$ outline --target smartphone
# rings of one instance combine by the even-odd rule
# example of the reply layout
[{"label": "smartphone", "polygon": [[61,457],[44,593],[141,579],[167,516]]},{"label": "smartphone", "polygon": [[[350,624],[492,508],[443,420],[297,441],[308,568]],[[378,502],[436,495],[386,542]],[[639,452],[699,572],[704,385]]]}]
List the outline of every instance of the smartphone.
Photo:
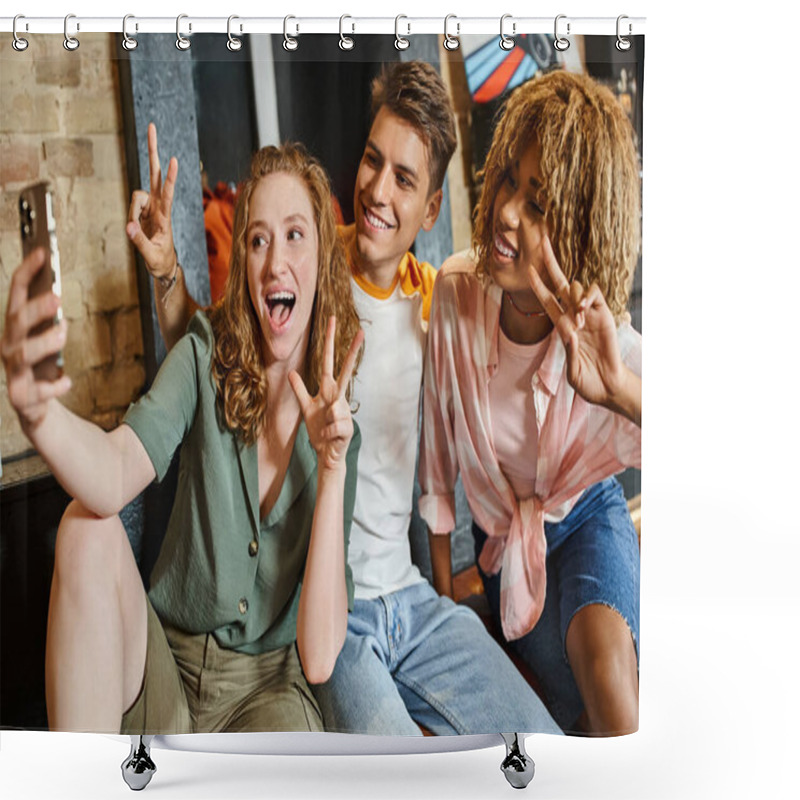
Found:
[{"label": "smartphone", "polygon": [[[23,257],[27,257],[36,248],[43,247],[46,254],[44,265],[34,277],[29,287],[29,299],[33,298],[51,291],[61,297],[61,282],[59,256],[57,242],[53,195],[47,182],[41,182],[24,188],[19,197],[19,212]],[[40,362],[34,368],[34,375],[39,380],[57,380],[63,373],[63,353],[59,351]],[[62,315],[60,307],[54,318],[43,321],[31,331],[31,335],[38,335],[60,322]]]}]

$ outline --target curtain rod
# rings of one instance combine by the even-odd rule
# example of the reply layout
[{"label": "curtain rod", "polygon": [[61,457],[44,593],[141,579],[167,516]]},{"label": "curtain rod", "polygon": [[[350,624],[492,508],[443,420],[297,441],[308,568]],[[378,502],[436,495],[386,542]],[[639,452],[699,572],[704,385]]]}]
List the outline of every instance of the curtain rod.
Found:
[{"label": "curtain rod", "polygon": [[[444,17],[358,17],[347,15],[343,17],[310,17],[300,16],[278,17],[206,17],[183,15],[179,17],[138,17],[129,14],[124,28],[130,36],[146,33],[176,33],[186,36],[196,33],[275,34],[383,34],[410,36],[428,34],[459,36],[474,34],[501,34],[501,17],[461,17],[449,14],[446,21]],[[645,33],[645,17],[572,17],[565,15],[542,17],[518,17],[507,14],[502,16],[502,31],[507,36],[531,33],[554,34],[558,25],[558,35],[640,35]],[[8,16],[0,17],[0,32],[11,33],[15,30],[18,35],[40,33],[46,34],[123,33],[123,17],[83,17],[75,14],[64,17],[30,17],[20,15],[16,18]]]}]

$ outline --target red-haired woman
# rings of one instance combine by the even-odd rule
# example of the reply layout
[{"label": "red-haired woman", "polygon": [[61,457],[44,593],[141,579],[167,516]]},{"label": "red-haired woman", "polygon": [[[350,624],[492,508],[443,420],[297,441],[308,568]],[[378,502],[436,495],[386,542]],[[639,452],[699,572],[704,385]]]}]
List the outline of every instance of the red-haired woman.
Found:
[{"label": "red-haired woman", "polygon": [[[12,279],[2,350],[10,397],[24,430],[73,499],[59,526],[47,637],[46,684],[49,724],[54,730],[156,733],[232,730],[322,730],[320,713],[307,683],[327,680],[344,640],[352,588],[344,559],[354,499],[359,434],[353,427],[347,396],[363,335],[351,298],[348,267],[336,233],[328,179],[323,169],[298,145],[259,150],[237,205],[229,292],[209,314],[197,312],[185,337],[170,351],[150,391],[128,411],[123,424],[109,434],[70,413],[56,399],[70,388],[66,377],[52,383],[35,380],[32,369],[39,360],[63,347],[66,335],[63,325],[39,336],[28,335],[39,321],[53,316],[59,300],[53,295],[28,301],[27,286],[44,261],[40,250],[27,257]],[[126,534],[116,513],[154,479],[162,479],[179,444],[182,449],[177,493],[165,539],[146,595]]]}]

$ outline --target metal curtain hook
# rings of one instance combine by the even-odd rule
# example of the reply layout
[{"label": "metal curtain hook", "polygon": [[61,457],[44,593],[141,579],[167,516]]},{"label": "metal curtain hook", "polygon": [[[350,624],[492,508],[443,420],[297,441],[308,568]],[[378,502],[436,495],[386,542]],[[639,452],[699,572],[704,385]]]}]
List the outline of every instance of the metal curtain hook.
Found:
[{"label": "metal curtain hook", "polygon": [[[460,33],[460,23],[457,19],[457,15],[453,14],[449,14],[445,17],[444,26],[444,40],[443,45],[448,51],[452,51],[458,49],[460,45],[459,39],[457,38]],[[451,36],[448,31],[448,23],[450,19],[456,19],[456,36]]]},{"label": "metal curtain hook", "polygon": [[[138,45],[137,39],[128,35],[127,30],[127,23],[129,19],[135,19],[134,15],[130,14],[126,14],[123,18],[122,29],[122,33],[123,39],[121,45],[127,51],[133,51]],[[135,26],[138,31],[138,24]]]},{"label": "metal curtain hook", "polygon": [[[353,49],[354,45],[354,39],[343,34],[343,28],[344,20],[348,19],[353,20],[350,15],[345,14],[340,17],[339,24],[339,33],[340,37],[339,44],[340,49],[349,51]],[[354,34],[355,28],[355,23],[352,23],[352,31]]]},{"label": "metal curtain hook", "polygon": [[[188,14],[179,14],[176,20],[176,47],[182,51],[188,50],[191,44],[190,40],[182,35],[180,29],[181,20],[188,18]],[[191,32],[191,23],[188,28]]]},{"label": "metal curtain hook", "polygon": [[[17,24],[19,19],[25,19],[25,15],[18,14],[13,19],[12,31],[13,35],[12,47],[17,51],[21,52],[28,48],[29,41],[18,36],[17,29]],[[26,31],[27,29],[27,23],[26,25]]]},{"label": "metal curtain hook", "polygon": [[[227,32],[228,40],[226,45],[230,52],[236,52],[240,50],[242,46],[242,40],[231,35],[231,25],[232,21],[240,18],[235,15],[228,16],[227,27]],[[241,31],[241,24],[240,26],[240,33]]]},{"label": "metal curtain hook", "polygon": [[[402,19],[408,19],[406,15],[398,15],[395,19],[395,40],[394,45],[397,50],[401,51],[407,49],[410,45],[409,39],[400,36],[399,31],[399,21]],[[411,35],[410,27],[410,23],[407,23],[407,36]]]},{"label": "metal curtain hook", "polygon": [[[563,52],[568,49],[570,45],[570,41],[564,37],[560,37],[558,29],[560,19],[567,19],[567,16],[563,14],[556,15],[554,26],[554,40],[553,44],[556,50]],[[567,21],[566,31],[568,36],[570,32],[570,23]]]},{"label": "metal curtain hook", "polygon": [[[618,51],[625,52],[631,48],[631,40],[621,35],[621,26],[622,20],[628,20],[629,18],[625,15],[620,15],[617,19],[616,32],[617,30],[617,40],[615,45]],[[630,22],[628,24],[628,35],[631,35],[632,31],[632,26]]]},{"label": "metal curtain hook", "polygon": [[[515,45],[515,40],[511,37],[507,36],[504,31],[504,24],[506,19],[512,18],[512,14],[505,14],[501,17],[500,24],[500,40],[499,44],[500,48],[506,51],[509,51],[513,49]],[[516,23],[512,21],[512,36],[516,35]]]},{"label": "metal curtain hook", "polygon": [[[293,51],[297,49],[298,45],[298,39],[289,36],[287,28],[289,20],[296,20],[296,17],[289,15],[284,18],[283,32],[284,36],[283,48],[288,51]],[[296,26],[296,33],[299,33],[299,26]]]},{"label": "metal curtain hook", "polygon": [[[64,39],[63,46],[66,50],[71,51],[77,50],[80,44],[78,39],[69,35],[68,28],[69,20],[76,18],[76,14],[66,14],[64,21]],[[79,24],[76,23],[76,31],[79,31]]]}]

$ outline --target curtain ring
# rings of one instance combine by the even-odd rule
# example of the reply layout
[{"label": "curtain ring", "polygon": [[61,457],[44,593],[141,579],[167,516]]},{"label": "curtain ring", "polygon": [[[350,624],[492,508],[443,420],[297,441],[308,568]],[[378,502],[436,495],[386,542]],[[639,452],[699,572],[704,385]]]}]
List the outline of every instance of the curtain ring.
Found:
[{"label": "curtain ring", "polygon": [[457,38],[460,33],[460,22],[456,21],[456,36],[451,36],[448,31],[448,23],[450,19],[457,19],[457,15],[453,14],[449,14],[445,17],[444,26],[444,39],[443,46],[449,51],[453,51],[459,48],[460,44],[459,39]]},{"label": "curtain ring", "polygon": [[[629,19],[626,15],[620,15],[617,19],[617,24],[616,28],[617,34],[617,40],[615,44],[618,51],[623,52],[628,51],[631,47],[631,40],[621,35],[621,21]],[[628,35],[632,34],[632,26],[629,21],[628,26]]]},{"label": "curtain ring", "polygon": [[[122,29],[122,33],[123,39],[121,45],[127,51],[135,50],[138,45],[137,39],[128,35],[127,30],[127,21],[130,19],[135,19],[134,15],[130,14],[126,14],[123,18]],[[138,24],[135,26],[138,31]]]},{"label": "curtain ring", "polygon": [[[402,19],[408,19],[406,15],[398,15],[395,19],[395,40],[394,45],[397,50],[400,51],[406,50],[410,45],[409,39],[400,36],[399,31],[399,21]],[[411,34],[410,27],[410,23],[407,23],[407,36]]]},{"label": "curtain ring", "polygon": [[[29,42],[25,39],[20,37],[17,32],[17,22],[21,19],[25,19],[25,15],[18,14],[13,19],[12,31],[13,35],[12,47],[18,52],[21,52],[27,49]],[[27,30],[27,23],[26,28]]]},{"label": "curtain ring", "polygon": [[[179,14],[176,20],[176,45],[177,49],[184,51],[188,50],[191,44],[190,40],[182,35],[180,29],[180,24],[182,19],[188,18],[188,14]],[[188,28],[191,32],[191,23]]]},{"label": "curtain ring", "polygon": [[[231,24],[234,19],[239,19],[239,17],[235,15],[228,16],[227,27],[227,32],[228,40],[226,45],[230,52],[236,52],[240,50],[242,46],[242,40],[231,35]],[[240,30],[241,32],[241,25]]]},{"label": "curtain ring", "polygon": [[[298,45],[298,41],[296,38],[289,36],[287,29],[289,20],[296,20],[296,17],[289,15],[284,18],[283,32],[284,36],[283,48],[288,51],[293,51],[297,49]],[[297,26],[296,32],[299,32],[299,26]]]},{"label": "curtain ring", "polygon": [[[340,37],[339,44],[340,49],[348,51],[353,49],[354,45],[354,39],[343,34],[343,24],[345,19],[353,19],[350,15],[345,14],[340,17],[339,26],[339,33]],[[355,29],[355,25],[353,22],[352,27],[352,33]]]},{"label": "curtain ring", "polygon": [[500,24],[500,38],[499,47],[505,51],[509,51],[513,49],[515,45],[515,41],[512,37],[516,34],[516,23],[512,21],[512,36],[510,37],[504,33],[504,23],[506,19],[512,18],[512,14],[505,14],[501,17]]},{"label": "curtain ring", "polygon": [[[570,41],[564,37],[560,37],[558,30],[560,19],[567,19],[567,15],[560,14],[556,16],[554,26],[554,39],[553,44],[555,49],[562,52],[568,49],[570,45]],[[567,21],[566,32],[568,36],[570,32],[570,23]]]},{"label": "curtain ring", "polygon": [[[79,45],[79,40],[76,38],[69,35],[68,28],[69,20],[76,18],[76,14],[66,14],[64,21],[64,38],[63,47],[69,51],[74,51],[78,49]],[[79,24],[76,23],[76,31],[79,30]]]}]

